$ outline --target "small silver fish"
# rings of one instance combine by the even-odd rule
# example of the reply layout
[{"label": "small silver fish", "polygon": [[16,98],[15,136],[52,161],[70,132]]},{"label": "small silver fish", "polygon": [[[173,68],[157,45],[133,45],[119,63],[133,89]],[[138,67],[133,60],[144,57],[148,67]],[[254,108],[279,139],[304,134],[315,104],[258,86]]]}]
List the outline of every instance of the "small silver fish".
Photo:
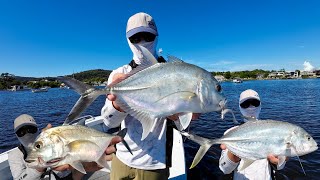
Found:
[{"label": "small silver fish", "polygon": [[286,157],[301,156],[312,152],[318,149],[317,143],[315,141],[304,129],[296,125],[286,122],[271,120],[251,120],[227,132],[221,138],[213,139],[209,139],[183,132],[180,132],[191,140],[201,145],[191,165],[190,169],[194,167],[198,164],[210,147],[214,144],[225,144],[228,150],[229,150],[234,154],[242,159],[238,167],[239,171],[244,169],[254,162],[255,160],[262,159],[266,159],[269,154],[277,155],[279,159],[278,167],[284,163]]},{"label": "small silver fish", "polygon": [[123,110],[140,121],[143,128],[142,141],[152,130],[156,118],[162,118],[179,113],[179,125],[182,129],[186,129],[190,123],[192,117],[192,113],[204,113],[216,111],[222,111],[225,107],[226,100],[221,92],[221,86],[211,73],[197,66],[186,63],[174,57],[168,57],[173,62],[162,63],[158,63],[154,56],[148,50],[141,46],[139,46],[143,56],[142,64],[130,72],[125,79],[118,83],[112,84],[103,89],[97,89],[74,79],[66,77],[60,77],[61,81],[71,88],[76,90],[81,96],[69,114],[65,122],[68,123],[80,115],[99,95],[112,94],[117,96],[117,102]]},{"label": "small silver fish", "polygon": [[[70,164],[73,168],[79,171],[84,174],[87,174],[80,162],[95,162],[99,165],[103,167],[109,168],[109,167],[105,158],[105,151],[109,144],[112,138],[117,135],[112,135],[101,132],[94,129],[79,125],[65,125],[62,126],[51,128],[44,131],[37,137],[34,144],[25,161],[28,163],[27,165],[32,168],[45,168],[49,167],[54,168],[58,166],[66,164]],[[126,128],[118,133],[118,136],[124,137],[127,129]],[[130,153],[131,151],[126,142],[123,140]]]}]

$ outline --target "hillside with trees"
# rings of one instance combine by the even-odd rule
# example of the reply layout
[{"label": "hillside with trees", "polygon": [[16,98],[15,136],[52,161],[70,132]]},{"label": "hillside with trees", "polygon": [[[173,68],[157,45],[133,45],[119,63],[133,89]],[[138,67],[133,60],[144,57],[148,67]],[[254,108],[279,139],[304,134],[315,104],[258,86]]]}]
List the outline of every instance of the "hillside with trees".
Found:
[{"label": "hillside with trees", "polygon": [[[0,78],[0,90],[4,90],[9,89],[13,86],[16,85],[23,86],[27,86],[33,88],[37,88],[46,86],[53,87],[59,87],[61,83],[61,82],[57,81],[57,77],[43,77],[39,78],[31,77],[26,77],[18,76],[5,72],[7,73],[1,73]],[[65,75],[71,77],[72,77],[78,80],[85,82],[89,84],[97,83],[101,83],[106,82],[111,72],[112,71],[108,70],[97,69],[95,70],[90,70],[77,73],[70,75]]]}]

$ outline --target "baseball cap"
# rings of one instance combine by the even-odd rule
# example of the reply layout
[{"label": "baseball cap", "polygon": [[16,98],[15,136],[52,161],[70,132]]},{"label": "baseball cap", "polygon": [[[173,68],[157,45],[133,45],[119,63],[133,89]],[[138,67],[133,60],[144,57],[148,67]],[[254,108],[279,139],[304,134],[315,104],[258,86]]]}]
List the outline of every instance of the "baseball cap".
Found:
[{"label": "baseball cap", "polygon": [[240,94],[239,103],[240,104],[245,101],[249,99],[256,99],[260,101],[260,99],[259,94],[255,91],[251,89],[249,89],[244,91]]},{"label": "baseball cap", "polygon": [[21,127],[28,125],[31,125],[37,127],[37,125],[33,117],[27,114],[23,114],[19,116],[15,119],[14,124],[14,130],[15,134]]},{"label": "baseball cap", "polygon": [[158,35],[157,28],[154,19],[148,14],[141,12],[135,14],[128,19],[126,31],[126,37],[128,38],[137,33],[142,32],[147,32],[151,33],[155,35]]}]

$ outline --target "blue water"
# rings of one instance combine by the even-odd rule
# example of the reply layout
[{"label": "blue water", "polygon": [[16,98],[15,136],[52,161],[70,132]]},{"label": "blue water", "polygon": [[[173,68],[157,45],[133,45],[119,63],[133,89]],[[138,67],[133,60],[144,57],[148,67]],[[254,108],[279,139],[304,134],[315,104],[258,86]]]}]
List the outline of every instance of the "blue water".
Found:
[{"label": "blue water", "polygon": [[[238,120],[242,120],[238,108],[238,99],[241,92],[249,88],[256,90],[260,95],[262,102],[262,110],[260,115],[260,119],[271,119],[291,122],[302,127],[308,131],[319,144],[320,140],[320,79],[305,79],[301,80],[268,80],[246,81],[240,84],[228,83],[229,82],[222,83],[223,91],[228,100],[228,107],[233,110]],[[13,132],[13,122],[16,117],[23,113],[27,113],[35,117],[41,129],[45,127],[48,122],[56,126],[61,124],[79,97],[73,90],[52,88],[48,92],[42,93],[33,93],[29,91],[16,92],[0,91],[0,153],[10,149],[18,145],[18,142]],[[287,177],[290,179],[319,179],[320,175],[320,149],[316,152],[300,157],[307,176],[304,176],[297,158],[292,158],[288,161],[284,170],[279,171],[280,177]],[[212,113],[202,114],[199,120],[193,121],[190,126],[190,131],[196,134],[209,138],[213,138],[222,136],[223,132],[234,125],[230,114],[226,116],[225,121],[221,120],[219,113]],[[222,174],[218,167],[218,162],[220,155],[220,150],[219,145],[215,145],[209,151],[198,165],[193,169],[188,171],[188,179],[222,179]],[[199,146],[191,141],[186,140],[185,145],[185,151],[187,162],[187,167],[189,167]],[[101,96],[83,113],[95,116],[99,115],[105,100],[105,96]]]}]

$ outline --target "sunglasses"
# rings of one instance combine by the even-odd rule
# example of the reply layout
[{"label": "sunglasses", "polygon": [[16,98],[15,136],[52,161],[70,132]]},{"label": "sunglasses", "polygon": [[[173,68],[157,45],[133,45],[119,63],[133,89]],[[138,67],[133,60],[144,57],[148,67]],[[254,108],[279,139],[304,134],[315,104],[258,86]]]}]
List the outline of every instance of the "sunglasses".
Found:
[{"label": "sunglasses", "polygon": [[260,101],[256,99],[249,99],[245,101],[240,104],[240,107],[244,108],[248,108],[251,104],[252,105],[256,107],[260,106]]},{"label": "sunglasses", "polygon": [[136,44],[142,41],[143,38],[146,42],[151,42],[155,40],[156,36],[156,35],[153,34],[148,32],[141,32],[139,33],[138,33],[130,37],[129,38],[129,39],[132,44]]},{"label": "sunglasses", "polygon": [[27,125],[28,126],[24,126],[19,129],[16,133],[18,137],[21,137],[28,133],[35,134],[38,130],[37,128],[33,126]]}]

